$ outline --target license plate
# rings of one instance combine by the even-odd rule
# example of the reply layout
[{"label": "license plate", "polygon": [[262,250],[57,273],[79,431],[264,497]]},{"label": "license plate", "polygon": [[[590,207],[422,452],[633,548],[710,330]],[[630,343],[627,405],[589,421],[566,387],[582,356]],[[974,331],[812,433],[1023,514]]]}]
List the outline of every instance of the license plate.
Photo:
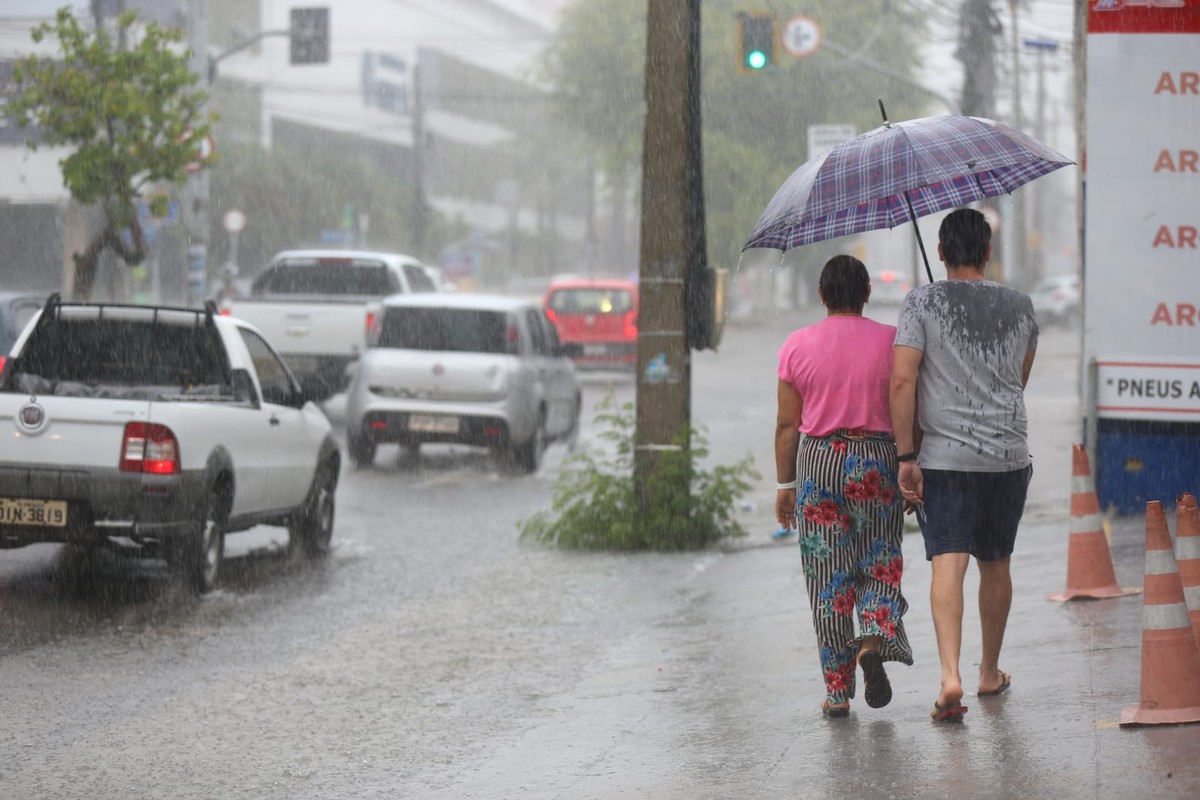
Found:
[{"label": "license plate", "polygon": [[67,524],[68,505],[66,501],[54,500],[18,499],[0,498],[0,524],[11,525],[62,527]]},{"label": "license plate", "polygon": [[455,416],[439,416],[414,414],[409,416],[408,425],[408,430],[416,432],[454,434],[458,433],[460,424],[459,418]]},{"label": "license plate", "polygon": [[607,345],[583,345],[583,354],[586,356],[602,356],[607,354],[608,350]]}]

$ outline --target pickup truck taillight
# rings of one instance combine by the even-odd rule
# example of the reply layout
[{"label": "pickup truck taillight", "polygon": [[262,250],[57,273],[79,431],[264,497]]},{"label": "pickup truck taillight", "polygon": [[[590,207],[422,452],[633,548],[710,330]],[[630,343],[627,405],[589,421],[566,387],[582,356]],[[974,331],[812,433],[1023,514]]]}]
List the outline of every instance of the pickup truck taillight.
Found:
[{"label": "pickup truck taillight", "polygon": [[6,356],[0,354],[0,375],[2,375],[3,371],[6,361]]},{"label": "pickup truck taillight", "polygon": [[156,423],[130,422],[125,425],[121,449],[120,466],[121,471],[167,475],[180,473],[179,445],[176,437],[168,427]]}]

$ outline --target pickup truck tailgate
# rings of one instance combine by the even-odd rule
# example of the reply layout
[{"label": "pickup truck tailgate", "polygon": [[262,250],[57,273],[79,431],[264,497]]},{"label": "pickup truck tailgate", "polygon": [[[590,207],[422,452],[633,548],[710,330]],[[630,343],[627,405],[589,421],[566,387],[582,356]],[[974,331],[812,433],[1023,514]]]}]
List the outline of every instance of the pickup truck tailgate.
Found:
[{"label": "pickup truck tailgate", "polygon": [[231,315],[255,325],[281,355],[334,356],[357,356],[365,350],[367,342],[368,317],[374,308],[365,302],[323,302],[319,304],[306,304],[298,302],[262,300],[234,300],[227,302],[226,307]]},{"label": "pickup truck tailgate", "polygon": [[28,395],[0,393],[0,432],[5,443],[2,461],[31,467],[70,464],[76,467],[117,468],[120,461],[123,433],[127,422],[147,419],[148,403],[142,400],[39,396],[33,399]]}]

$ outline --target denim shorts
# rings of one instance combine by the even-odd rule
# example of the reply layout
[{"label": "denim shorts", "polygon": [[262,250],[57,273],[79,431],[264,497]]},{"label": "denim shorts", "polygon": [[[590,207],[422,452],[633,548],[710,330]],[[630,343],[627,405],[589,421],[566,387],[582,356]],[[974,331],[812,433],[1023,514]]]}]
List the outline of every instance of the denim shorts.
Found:
[{"label": "denim shorts", "polygon": [[968,553],[980,561],[994,561],[1006,558],[1012,554],[1017,530],[1023,513],[1028,487],[1032,477],[1032,465],[1008,472],[970,472],[923,469],[924,506],[918,508],[918,517],[924,540],[927,560],[944,553]]}]

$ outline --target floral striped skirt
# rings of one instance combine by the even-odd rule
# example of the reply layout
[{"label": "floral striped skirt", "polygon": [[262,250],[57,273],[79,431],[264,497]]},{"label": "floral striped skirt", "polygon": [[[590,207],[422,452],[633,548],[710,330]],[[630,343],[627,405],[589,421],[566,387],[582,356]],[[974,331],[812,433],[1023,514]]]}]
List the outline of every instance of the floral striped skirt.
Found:
[{"label": "floral striped skirt", "polygon": [[909,607],[901,594],[903,509],[897,483],[897,465],[894,441],[890,434],[865,431],[838,430],[825,437],[805,437],[798,458],[797,520],[803,567],[827,694],[830,702],[843,703],[855,696],[857,656],[863,636],[880,636],[882,659],[911,665],[914,659],[901,619]]}]

